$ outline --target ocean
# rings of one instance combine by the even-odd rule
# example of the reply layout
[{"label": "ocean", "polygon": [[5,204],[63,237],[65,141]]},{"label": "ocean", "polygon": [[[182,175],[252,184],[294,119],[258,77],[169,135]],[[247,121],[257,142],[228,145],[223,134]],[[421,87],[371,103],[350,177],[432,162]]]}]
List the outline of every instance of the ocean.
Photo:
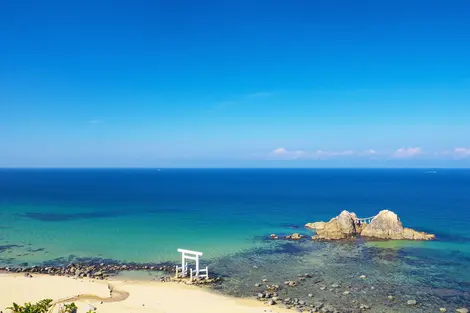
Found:
[{"label": "ocean", "polygon": [[[438,305],[457,306],[470,300],[470,169],[439,169],[434,172],[422,169],[119,169],[1,169],[0,174],[0,266],[34,265],[46,262],[70,262],[80,257],[132,262],[159,262],[179,260],[178,247],[204,252],[202,261],[219,274],[230,278],[218,290],[238,296],[248,296],[256,292],[255,282],[263,278],[280,281],[301,273],[313,272],[322,277],[324,286],[339,280],[352,288],[369,288],[362,301],[372,301],[376,292],[393,293],[396,298],[417,297],[426,301],[421,308],[423,312]],[[303,227],[306,222],[326,221],[345,210],[355,212],[360,217],[374,216],[381,209],[388,209],[397,213],[405,226],[435,234],[438,240],[430,242],[393,241],[341,243],[270,241],[269,234],[312,233]],[[308,284],[292,293],[307,293],[317,287]],[[385,312],[391,303],[374,304]],[[357,280],[362,273],[370,277],[366,282]],[[328,297],[321,293],[322,300]]]}]

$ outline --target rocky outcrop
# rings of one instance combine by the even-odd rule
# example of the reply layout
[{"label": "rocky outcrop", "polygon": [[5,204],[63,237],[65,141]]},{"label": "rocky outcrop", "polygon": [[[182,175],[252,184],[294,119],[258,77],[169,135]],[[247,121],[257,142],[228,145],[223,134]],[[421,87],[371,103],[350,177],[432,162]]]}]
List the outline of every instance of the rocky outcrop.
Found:
[{"label": "rocky outcrop", "polygon": [[300,240],[304,238],[306,238],[306,236],[298,233],[294,233],[294,234],[286,236],[285,239],[290,240]]},{"label": "rocky outcrop", "polygon": [[352,238],[360,235],[366,237],[378,239],[414,240],[431,240],[436,239],[434,235],[416,231],[412,229],[403,227],[402,223],[395,213],[387,210],[383,210],[376,216],[372,220],[370,224],[358,223],[356,214],[344,211],[338,216],[332,219],[328,222],[318,222],[305,224],[305,227],[315,230],[316,235],[312,236],[312,240],[335,240]]},{"label": "rocky outcrop", "polygon": [[366,225],[361,233],[362,236],[383,239],[410,240],[429,240],[436,239],[434,235],[416,231],[408,228],[404,228],[398,216],[394,212],[387,210],[382,210],[378,215],[374,217],[370,224]]},{"label": "rocky outcrop", "polygon": [[326,222],[315,222],[313,223],[309,223],[305,224],[305,227],[308,228],[315,230],[324,229]]},{"label": "rocky outcrop", "polygon": [[350,238],[356,235],[355,221],[356,215],[347,211],[342,211],[340,215],[332,219],[326,223],[321,222],[309,224],[305,225],[316,230],[316,235],[311,238],[317,240],[334,240],[345,239]]}]

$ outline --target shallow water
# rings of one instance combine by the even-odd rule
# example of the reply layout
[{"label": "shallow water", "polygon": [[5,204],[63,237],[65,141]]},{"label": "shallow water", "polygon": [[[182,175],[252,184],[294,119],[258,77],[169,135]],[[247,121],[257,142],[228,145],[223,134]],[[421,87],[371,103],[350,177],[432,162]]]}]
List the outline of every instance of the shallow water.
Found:
[{"label": "shallow water", "polygon": [[[220,288],[223,292],[248,297],[257,292],[253,285],[264,278],[280,283],[307,272],[317,273],[316,280],[307,280],[294,289],[288,289],[288,294],[301,298],[313,292],[312,300],[332,301],[340,306],[353,305],[350,301],[373,302],[375,308],[385,311],[434,311],[440,305],[452,308],[467,303],[470,283],[470,213],[470,170],[438,170],[436,174],[429,174],[424,170],[163,170],[159,171],[145,170],[0,170],[0,265],[39,264],[45,262],[66,263],[82,258],[96,257],[118,261],[152,262],[179,261],[178,248],[204,251],[203,264],[209,264],[212,271],[228,278]],[[304,242],[300,243],[270,241],[266,239],[270,233],[286,234],[298,231],[308,233],[302,226],[307,222],[330,219],[344,209],[355,212],[360,216],[370,216],[384,208],[391,209],[399,215],[406,226],[437,234],[435,242],[414,242],[396,241],[337,243]],[[339,282],[343,288],[323,291],[317,289],[320,284],[327,287]],[[419,305],[411,309],[406,306],[407,298],[417,298]],[[348,286],[351,293],[347,297],[342,294]],[[368,276],[367,281],[357,278],[363,274]],[[393,295],[396,300],[390,302],[386,295]],[[321,278],[321,283],[312,283]]]},{"label": "shallow water", "polygon": [[[370,247],[360,242],[348,243],[322,243],[307,241],[303,242],[274,243],[272,247],[235,255],[215,260],[211,264],[212,269],[229,277],[225,283],[216,289],[235,296],[251,297],[267,289],[262,279],[268,279],[267,284],[276,284],[283,287],[278,293],[281,298],[298,298],[310,304],[320,301],[331,305],[342,312],[346,309],[357,308],[362,304],[370,305],[374,312],[436,312],[442,307],[452,310],[470,304],[470,289],[468,284],[470,276],[465,269],[468,268],[468,260],[456,260],[442,263],[437,259],[429,259],[431,253],[420,256],[412,249],[395,249]],[[298,281],[298,287],[288,287],[284,285],[284,281]],[[411,307],[407,305],[407,300],[416,299],[419,305]],[[310,273],[314,277],[299,281],[299,277],[306,273]],[[344,295],[344,291],[349,291],[349,295]],[[387,296],[393,296],[393,300],[389,300]],[[359,277],[366,274],[365,280]],[[336,284],[340,288],[331,288]],[[254,286],[261,283],[260,287]]]}]

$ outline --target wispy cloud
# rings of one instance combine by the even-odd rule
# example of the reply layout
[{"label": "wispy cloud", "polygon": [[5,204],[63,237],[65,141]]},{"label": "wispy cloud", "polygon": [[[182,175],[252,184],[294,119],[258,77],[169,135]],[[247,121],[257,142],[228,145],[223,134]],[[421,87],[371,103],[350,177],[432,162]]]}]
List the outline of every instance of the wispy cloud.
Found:
[{"label": "wispy cloud", "polygon": [[293,160],[298,159],[301,157],[306,155],[306,152],[302,150],[298,150],[290,151],[284,148],[278,148],[274,150],[269,154],[268,159],[272,159]]},{"label": "wispy cloud", "polygon": [[410,158],[423,154],[423,152],[421,148],[419,147],[413,147],[405,148],[407,147],[403,147],[396,150],[393,155],[394,158]]},{"label": "wispy cloud", "polygon": [[365,150],[364,154],[367,155],[371,156],[379,154],[378,153],[377,151],[373,149],[370,149],[366,151]]},{"label": "wispy cloud", "polygon": [[432,152],[426,152],[420,147],[402,147],[391,153],[381,153],[374,149],[370,149],[365,151],[342,150],[336,151],[318,149],[313,151],[303,150],[290,150],[282,147],[274,150],[269,153],[267,159],[286,160],[295,160],[299,159],[306,160],[325,160],[329,159],[353,157],[374,160],[391,158],[399,160],[400,159],[410,159],[418,157],[429,159],[435,159],[444,158],[457,160],[466,158],[470,159],[470,148],[459,147],[451,150]]},{"label": "wispy cloud", "polygon": [[455,148],[453,151],[453,153],[454,157],[458,159],[470,157],[470,148]]},{"label": "wispy cloud", "polygon": [[321,150],[317,150],[312,153],[309,155],[313,158],[321,159],[324,158],[338,157],[345,156],[350,156],[355,154],[355,152],[351,150],[337,151],[329,151]]},{"label": "wispy cloud", "polygon": [[297,159],[327,159],[336,157],[349,156],[356,154],[353,150],[335,151],[318,150],[310,152],[303,150],[288,150],[284,148],[277,148],[269,153],[268,159],[296,160]]}]

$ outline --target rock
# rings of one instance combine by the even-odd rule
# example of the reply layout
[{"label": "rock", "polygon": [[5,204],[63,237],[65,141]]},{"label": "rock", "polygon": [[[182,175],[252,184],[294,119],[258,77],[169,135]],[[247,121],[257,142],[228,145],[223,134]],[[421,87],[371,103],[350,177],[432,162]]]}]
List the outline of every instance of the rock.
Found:
[{"label": "rock", "polygon": [[271,291],[276,291],[281,287],[278,285],[272,284],[274,285],[266,285],[266,288]]},{"label": "rock", "polygon": [[332,284],[331,287],[334,288],[338,288],[341,287],[337,284]]},{"label": "rock", "polygon": [[348,295],[351,293],[349,291],[345,291],[344,290],[343,295]]},{"label": "rock", "polygon": [[294,234],[286,236],[286,239],[291,240],[298,240],[302,239],[306,237],[305,235],[302,235],[298,233],[294,233]]},{"label": "rock", "polygon": [[319,290],[325,290],[327,288],[323,286],[319,288],[321,289]]},{"label": "rock", "polygon": [[313,304],[315,309],[317,310],[321,309],[324,305],[322,302],[314,302]]},{"label": "rock", "polygon": [[313,297],[313,295],[314,294],[310,293],[309,292],[308,297]]},{"label": "rock", "polygon": [[269,281],[267,279],[263,279],[262,282],[265,283]]},{"label": "rock", "polygon": [[400,220],[397,215],[393,212],[388,210],[381,210],[379,214],[372,219],[371,223],[365,226],[360,235],[367,237],[383,239],[412,240],[429,240],[436,239],[434,235],[416,231],[408,228],[404,228]]},{"label": "rock", "polygon": [[263,293],[259,293],[258,292],[257,297],[261,299],[265,298],[265,294]]},{"label": "rock", "polygon": [[455,312],[462,313],[467,313],[470,311],[466,308],[460,308],[455,310],[457,311]]},{"label": "rock", "polygon": [[270,237],[271,238],[275,240],[279,239],[277,238],[279,237],[275,234],[271,234]]},{"label": "rock", "polygon": [[388,298],[388,300],[393,300],[394,298],[394,297],[390,295],[386,298]]},{"label": "rock", "polygon": [[275,305],[276,303],[277,302],[273,299],[270,299],[267,304],[270,305]]},{"label": "rock", "polygon": [[258,287],[260,287],[260,285],[261,284],[257,283],[253,286]]},{"label": "rock", "polygon": [[317,222],[313,223],[309,223],[305,224],[305,227],[308,228],[315,230],[322,229],[324,229],[326,223],[324,222]]},{"label": "rock", "polygon": [[366,310],[370,309],[370,306],[363,304],[362,304],[358,307],[362,310]]},{"label": "rock", "polygon": [[415,300],[409,300],[408,299],[407,304],[411,306],[413,305],[416,305],[417,303],[417,301]]},{"label": "rock", "polygon": [[350,238],[356,235],[355,223],[354,221],[356,217],[354,213],[351,213],[347,211],[342,211],[340,215],[330,220],[329,222],[321,224],[313,223],[316,231],[316,235],[312,237],[313,240],[317,240],[321,239],[328,240],[336,240]]},{"label": "rock", "polygon": [[367,278],[366,275],[361,275],[360,278],[362,279],[366,279]]},{"label": "rock", "polygon": [[445,312],[447,311],[446,308],[440,308],[440,310],[439,308],[440,312],[444,313]]}]

